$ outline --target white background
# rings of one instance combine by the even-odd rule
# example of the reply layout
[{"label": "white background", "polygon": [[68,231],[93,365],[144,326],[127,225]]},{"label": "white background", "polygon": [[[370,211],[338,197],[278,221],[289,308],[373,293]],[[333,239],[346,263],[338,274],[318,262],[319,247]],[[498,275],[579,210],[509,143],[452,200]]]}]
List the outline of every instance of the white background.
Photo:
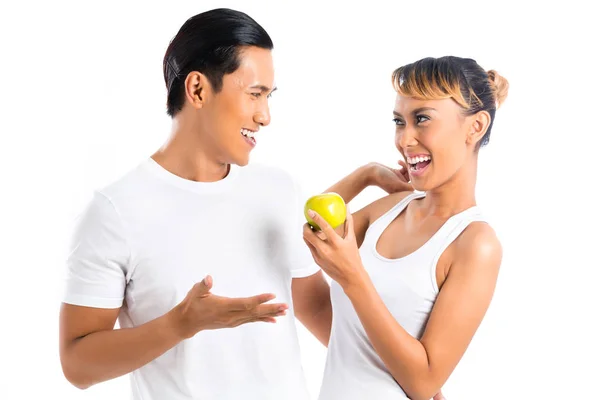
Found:
[{"label": "white background", "polygon": [[[485,209],[503,243],[505,255],[496,295],[480,330],[444,390],[449,399],[600,399],[597,382],[600,375],[597,285],[599,279],[598,184],[598,71],[597,16],[577,1],[535,5],[525,0],[513,5],[479,3],[398,1],[389,4],[372,1],[355,3],[222,1],[166,2],[21,2],[0,5],[0,177],[0,272],[0,364],[0,399],[32,399],[55,395],[61,399],[128,399],[128,380],[124,377],[79,392],[63,378],[58,357],[57,322],[66,244],[72,221],[90,191],[119,177],[162,144],[169,132],[161,65],[166,45],[189,16],[221,5],[245,11],[265,27],[275,42],[276,92],[271,100],[272,125],[260,133],[252,161],[277,164],[293,172],[314,192],[319,192],[357,167],[372,160],[394,165],[398,157],[393,141],[391,72],[394,68],[426,56],[456,55],[474,58],[486,69],[497,69],[512,85],[505,105],[499,110],[489,146],[482,150],[477,191],[479,204]],[[303,360],[310,389],[316,399],[326,351],[301,327]],[[350,206],[355,209],[382,195],[378,189],[369,189]]]}]

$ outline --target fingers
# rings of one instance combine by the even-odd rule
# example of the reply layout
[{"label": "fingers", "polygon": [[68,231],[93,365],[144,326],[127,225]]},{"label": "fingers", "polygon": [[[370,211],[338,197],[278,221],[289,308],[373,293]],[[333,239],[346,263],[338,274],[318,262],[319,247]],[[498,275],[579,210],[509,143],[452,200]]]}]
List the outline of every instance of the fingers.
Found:
[{"label": "fingers", "polygon": [[400,173],[406,182],[409,182],[410,180],[410,176],[408,170],[408,166],[403,160],[399,160],[398,163],[402,168],[400,172]]},{"label": "fingers", "polygon": [[345,239],[349,237],[352,238],[354,237],[354,228],[353,217],[351,213],[348,213],[346,218],[345,225],[344,234],[343,238]]},{"label": "fingers", "polygon": [[192,289],[193,294],[198,297],[203,297],[209,294],[210,290],[212,289],[213,281],[211,276],[207,275],[202,281],[195,284]]},{"label": "fingers", "polygon": [[243,298],[225,298],[226,307],[231,311],[245,311],[250,310],[255,308],[259,305],[267,302],[274,299],[276,297],[274,294],[266,293],[255,296]]},{"label": "fingers", "polygon": [[320,266],[322,265],[322,262],[319,254],[317,250],[308,240],[304,239],[304,240],[308,247],[315,262]]},{"label": "fingers", "polygon": [[322,231],[312,227],[310,224],[306,223],[303,228],[304,237],[312,237],[316,236],[318,238],[322,240],[324,240],[327,238],[326,234]]},{"label": "fingers", "polygon": [[284,304],[264,304],[257,307],[253,310],[251,312],[253,318],[267,318],[271,317],[284,316],[287,314],[288,306]]},{"label": "fingers", "polygon": [[286,316],[288,307],[284,304],[264,304],[250,310],[238,311],[233,311],[231,315],[234,321],[238,321],[235,323],[245,323],[259,321],[266,319],[269,320],[276,319],[274,318],[279,317]]},{"label": "fingers", "polygon": [[264,318],[260,318],[254,321],[255,322],[261,322],[272,323],[276,323],[276,318],[270,317],[266,317]]},{"label": "fingers", "polygon": [[308,210],[308,214],[314,221],[319,227],[322,232],[326,235],[326,239],[330,240],[334,240],[334,238],[339,237],[335,231],[327,221],[317,213],[313,210]]},{"label": "fingers", "polygon": [[[306,244],[307,244],[315,262],[320,266],[322,266],[322,261],[321,256],[322,252],[326,251],[327,246],[331,245],[326,242],[327,237],[324,232],[318,231],[314,231],[309,224],[305,224],[304,229],[304,233],[303,238]],[[337,236],[337,239],[341,240],[338,234],[334,230],[334,235]]]},{"label": "fingers", "polygon": [[218,296],[213,294],[211,297],[213,302],[210,309],[214,310],[216,323],[221,327],[233,328],[247,323],[258,322],[266,322],[273,323],[277,317],[281,317],[286,315],[289,307],[286,303],[265,303],[275,298],[275,294],[265,294],[244,298],[231,298]]},{"label": "fingers", "polygon": [[323,237],[318,235],[317,232],[313,231],[313,230],[309,224],[308,223],[304,225],[303,230],[303,237],[305,241],[306,242],[311,245],[313,249],[317,249],[319,245],[320,239],[324,239]]},{"label": "fingers", "polygon": [[395,175],[397,176],[400,181],[400,183],[398,183],[398,186],[401,186],[403,191],[407,187],[411,187],[410,182],[409,184],[410,178],[410,176],[407,170],[394,170]]},{"label": "fingers", "polygon": [[208,275],[203,279],[203,281],[202,282],[208,291],[212,290],[213,282],[212,276]]},{"label": "fingers", "polygon": [[278,315],[274,316],[259,317],[249,316],[240,316],[236,325],[246,324],[247,323],[261,322],[270,323],[275,323],[277,322],[277,318],[275,317],[287,315],[286,314],[285,310]]},{"label": "fingers", "polygon": [[322,240],[326,240],[327,238],[326,234],[323,231],[319,230],[317,231],[313,231],[316,237],[317,237]]},{"label": "fingers", "polygon": [[304,241],[308,247],[310,251],[313,256],[313,258],[315,258],[317,254],[316,249],[310,241],[309,241],[305,238],[303,238]]}]

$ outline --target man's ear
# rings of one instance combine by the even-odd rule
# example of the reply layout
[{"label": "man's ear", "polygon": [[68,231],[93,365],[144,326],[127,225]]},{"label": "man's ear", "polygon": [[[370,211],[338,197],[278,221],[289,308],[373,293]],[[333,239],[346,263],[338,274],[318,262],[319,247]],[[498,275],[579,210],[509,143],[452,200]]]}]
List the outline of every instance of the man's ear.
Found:
[{"label": "man's ear", "polygon": [[204,74],[196,71],[192,71],[187,76],[184,84],[186,101],[190,103],[195,109],[199,109],[204,106],[210,94],[210,85],[208,80]]}]

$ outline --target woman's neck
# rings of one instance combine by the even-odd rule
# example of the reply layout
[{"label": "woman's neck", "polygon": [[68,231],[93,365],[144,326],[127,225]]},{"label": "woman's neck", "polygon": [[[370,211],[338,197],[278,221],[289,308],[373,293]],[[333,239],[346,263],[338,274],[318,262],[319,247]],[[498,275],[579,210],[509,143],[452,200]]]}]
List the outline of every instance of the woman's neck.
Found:
[{"label": "woman's neck", "polygon": [[464,165],[459,171],[444,184],[432,190],[427,191],[425,198],[421,201],[419,214],[426,216],[434,216],[446,218],[456,214],[476,205],[475,189],[477,173],[477,159],[475,156],[469,163]]}]

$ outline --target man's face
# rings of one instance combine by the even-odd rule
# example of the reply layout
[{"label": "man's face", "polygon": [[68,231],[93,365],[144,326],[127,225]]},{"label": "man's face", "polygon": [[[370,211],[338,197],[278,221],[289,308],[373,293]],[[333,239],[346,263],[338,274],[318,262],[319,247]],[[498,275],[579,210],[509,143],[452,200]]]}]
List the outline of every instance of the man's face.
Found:
[{"label": "man's face", "polygon": [[250,152],[256,145],[256,134],[262,126],[267,126],[270,122],[268,99],[274,89],[274,70],[271,50],[254,47],[246,47],[239,52],[240,66],[236,71],[223,77],[222,90],[218,93],[211,92],[203,108],[201,121],[203,132],[207,132],[212,140],[212,146],[220,162],[242,166],[248,164]]}]

